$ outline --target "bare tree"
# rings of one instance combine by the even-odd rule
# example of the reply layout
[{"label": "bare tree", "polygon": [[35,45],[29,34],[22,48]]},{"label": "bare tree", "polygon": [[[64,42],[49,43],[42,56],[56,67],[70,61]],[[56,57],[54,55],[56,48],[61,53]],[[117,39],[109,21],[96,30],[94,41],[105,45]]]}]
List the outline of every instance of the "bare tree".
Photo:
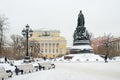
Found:
[{"label": "bare tree", "polygon": [[91,33],[87,33],[89,34],[90,46],[92,44],[92,40],[94,36],[93,37],[93,33],[89,32]]},{"label": "bare tree", "polygon": [[18,59],[18,58],[22,57],[20,56],[22,51],[21,48],[22,50],[22,37],[19,35],[11,35],[12,43],[12,45],[13,49],[12,47],[13,51],[14,57]]},{"label": "bare tree", "polygon": [[7,23],[8,18],[3,15],[1,16],[0,14],[0,55],[4,56],[2,55],[4,55],[3,52],[4,47],[3,49],[4,43],[4,29],[5,31],[7,24],[8,26],[8,21]]},{"label": "bare tree", "polygon": [[109,42],[115,38],[110,34],[106,35],[105,35],[101,37],[96,38],[93,40],[92,41],[92,45],[95,53],[98,54],[102,55],[106,55],[110,57],[111,52],[114,51],[110,44],[111,43]]},{"label": "bare tree", "polygon": [[37,57],[39,53],[41,53],[39,42],[35,40],[31,40],[29,43],[30,55],[32,57]]}]

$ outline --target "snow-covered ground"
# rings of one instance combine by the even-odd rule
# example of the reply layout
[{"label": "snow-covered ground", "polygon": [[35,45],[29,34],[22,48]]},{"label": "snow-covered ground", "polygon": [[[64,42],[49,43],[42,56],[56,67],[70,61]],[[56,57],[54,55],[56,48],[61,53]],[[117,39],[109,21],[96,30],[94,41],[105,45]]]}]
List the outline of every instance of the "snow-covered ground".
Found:
[{"label": "snow-covered ground", "polygon": [[111,62],[107,63],[101,62],[92,62],[76,63],[67,63],[63,62],[59,63],[60,62],[55,62],[56,68],[54,69],[35,72],[27,74],[22,75],[14,76],[11,78],[6,79],[9,80],[120,80],[120,62]]},{"label": "snow-covered ground", "polygon": [[111,61],[119,61],[120,63],[120,56],[115,56],[117,57],[113,57]]},{"label": "snow-covered ground", "polygon": [[[114,59],[108,61],[108,63],[105,63],[103,58],[98,55],[94,54],[71,54],[69,55],[65,55],[68,56],[72,56],[72,59],[66,60],[65,61],[64,57],[57,59],[56,61],[52,60],[53,62],[56,66],[56,68],[54,69],[38,71],[39,72],[34,72],[27,74],[20,75],[16,76],[14,72],[12,78],[8,78],[5,80],[120,80],[120,56],[116,57],[112,58]],[[0,67],[1,66],[5,67],[5,70],[11,69],[13,72],[15,68],[14,66],[10,66],[10,64],[6,63],[4,63],[4,58],[1,58],[0,61],[3,63],[0,63]],[[23,60],[17,60],[19,61],[14,60],[16,61],[12,61],[14,65],[19,65],[23,64]],[[43,61],[43,60],[39,58],[37,59],[36,57],[35,62],[39,61]],[[37,64],[32,64],[35,65]]]},{"label": "snow-covered ground", "polygon": [[[104,59],[98,55],[91,53],[87,53],[83,54],[72,54],[66,55],[56,60],[58,61],[62,61],[75,62],[87,62],[85,61],[90,62],[93,61],[91,62],[95,61],[93,62],[98,61],[96,62],[100,61],[104,61]],[[71,57],[71,59],[66,59],[65,61],[64,57]]]}]

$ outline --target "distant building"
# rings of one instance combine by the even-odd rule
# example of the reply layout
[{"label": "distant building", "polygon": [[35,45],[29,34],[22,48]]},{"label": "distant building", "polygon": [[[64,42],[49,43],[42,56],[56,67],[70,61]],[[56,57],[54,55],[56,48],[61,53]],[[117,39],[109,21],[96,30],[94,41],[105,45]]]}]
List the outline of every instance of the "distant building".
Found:
[{"label": "distant building", "polygon": [[[92,41],[92,46],[94,50],[94,51],[96,54],[105,55],[107,52],[106,42],[107,38],[106,36],[102,36],[104,37],[99,37],[93,40]],[[108,53],[110,58],[114,57],[115,56],[120,56],[120,38],[116,38],[113,37],[109,38],[109,40],[107,44],[108,44]]]},{"label": "distant building", "polygon": [[111,42],[110,40],[110,44],[113,50],[114,50],[113,53],[114,51],[114,56],[120,56],[120,38],[117,38],[113,39]]},{"label": "distant building", "polygon": [[35,48],[30,50],[32,51],[30,52],[33,53],[37,53],[39,57],[54,58],[60,55],[62,55],[66,54],[66,42],[65,38],[60,36],[60,31],[56,30],[34,30],[32,37],[30,38],[31,46],[32,49],[32,45],[35,45],[33,47]]}]

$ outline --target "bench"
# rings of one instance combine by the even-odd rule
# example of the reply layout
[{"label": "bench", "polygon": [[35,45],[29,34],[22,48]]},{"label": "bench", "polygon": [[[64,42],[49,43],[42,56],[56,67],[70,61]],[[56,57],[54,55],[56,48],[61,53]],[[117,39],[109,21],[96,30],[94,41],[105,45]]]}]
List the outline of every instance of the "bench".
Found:
[{"label": "bench", "polygon": [[35,62],[34,62],[32,63],[31,63],[35,69],[35,71],[41,70],[39,64]]},{"label": "bench", "polygon": [[38,63],[41,67],[42,69],[43,67],[43,70],[47,69],[51,69],[52,68],[51,63],[50,61],[41,61],[43,62],[38,62]]},{"label": "bench", "polygon": [[19,73],[19,71],[22,75],[23,74],[23,70],[20,70],[16,65],[15,68],[16,66],[15,71],[16,75],[20,74]]},{"label": "bench", "polygon": [[19,71],[18,72],[18,73],[21,72],[21,74],[26,73],[30,73],[34,71],[35,71],[35,69],[32,64],[22,64],[20,65],[16,65],[16,69],[15,72]]},{"label": "bench", "polygon": [[51,66],[52,69],[55,69],[55,64],[52,63]]},{"label": "bench", "polygon": [[4,80],[5,78],[12,77],[12,73],[10,72],[6,72],[4,67],[0,67],[0,80]]}]

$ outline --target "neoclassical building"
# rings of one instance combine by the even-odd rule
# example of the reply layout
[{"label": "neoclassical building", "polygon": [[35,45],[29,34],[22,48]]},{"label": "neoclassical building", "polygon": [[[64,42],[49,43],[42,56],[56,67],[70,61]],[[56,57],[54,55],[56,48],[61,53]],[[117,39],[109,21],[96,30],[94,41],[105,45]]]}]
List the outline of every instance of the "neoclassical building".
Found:
[{"label": "neoclassical building", "polygon": [[58,55],[62,55],[66,54],[66,42],[65,38],[60,36],[60,31],[56,30],[34,30],[32,37],[29,39],[30,42],[35,43],[34,49],[33,50],[31,45],[30,49],[31,47],[31,52],[33,53],[37,53],[39,57],[42,56],[43,57],[50,58],[54,58],[58,56]]},{"label": "neoclassical building", "polygon": [[111,41],[110,42],[111,47],[112,45],[112,49],[114,49],[113,53],[114,51],[114,56],[120,56],[120,38],[116,38]]}]

